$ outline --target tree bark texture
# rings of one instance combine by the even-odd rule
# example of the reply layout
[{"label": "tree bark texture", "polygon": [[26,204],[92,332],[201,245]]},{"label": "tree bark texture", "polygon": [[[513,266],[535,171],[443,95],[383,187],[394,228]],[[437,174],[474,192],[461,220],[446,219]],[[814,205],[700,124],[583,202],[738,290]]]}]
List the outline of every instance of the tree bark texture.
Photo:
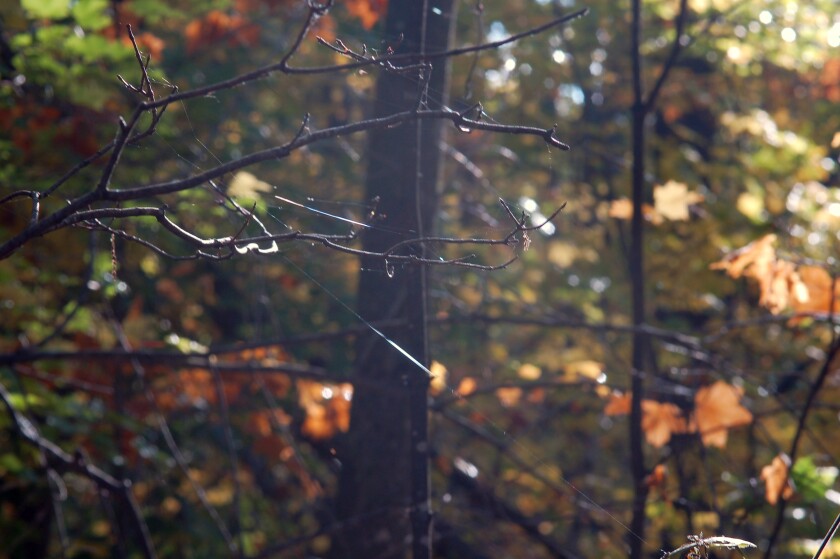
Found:
[{"label": "tree bark texture", "polygon": [[[334,541],[335,557],[368,559],[405,558],[424,559],[430,556],[431,519],[429,497],[427,425],[428,375],[378,335],[372,332],[357,339],[356,376],[366,381],[355,385],[350,429],[339,457],[342,465],[336,511],[342,528]],[[380,253],[397,242],[429,234],[437,204],[437,186],[440,164],[441,121],[413,122],[370,134],[365,196],[376,201],[376,228],[364,231],[363,249]],[[428,364],[426,342],[425,268],[418,266],[405,266],[362,259],[358,293],[358,313],[369,322],[398,318],[406,327],[382,330],[383,334],[423,364]],[[450,45],[453,0],[435,1],[434,6],[419,0],[390,0],[385,35],[396,53],[418,53],[416,63],[422,60],[420,53],[444,50]],[[374,117],[380,117],[417,107],[420,97],[429,108],[440,109],[448,84],[446,60],[437,58],[429,75],[427,98],[417,69],[402,73],[379,70]],[[419,257],[423,248],[415,248]]]}]

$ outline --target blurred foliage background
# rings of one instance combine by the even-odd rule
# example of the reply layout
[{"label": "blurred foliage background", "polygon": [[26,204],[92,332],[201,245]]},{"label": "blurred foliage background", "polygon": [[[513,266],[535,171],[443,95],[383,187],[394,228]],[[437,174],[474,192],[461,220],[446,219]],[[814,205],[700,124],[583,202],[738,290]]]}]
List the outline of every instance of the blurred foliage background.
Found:
[{"label": "blurred foliage background", "polygon": [[[222,261],[171,259],[142,245],[80,226],[33,240],[0,264],[0,374],[5,404],[0,420],[0,556],[29,557],[139,557],[124,511],[78,471],[57,473],[46,466],[43,452],[21,438],[12,410],[76,460],[133,483],[131,491],[160,557],[300,557],[328,555],[340,449],[352,402],[353,335],[366,326],[341,303],[354,306],[359,260],[309,243],[286,244],[276,255],[250,253]],[[643,423],[648,479],[646,550],[657,556],[695,534],[737,536],[778,557],[810,556],[840,504],[837,487],[840,360],[837,356],[837,260],[840,225],[840,17],[832,0],[687,0],[682,46],[648,119],[645,269],[651,356]],[[499,197],[538,224],[565,202],[566,209],[519,248],[433,246],[441,259],[476,254],[473,261],[494,266],[518,254],[515,264],[494,272],[435,266],[430,283],[432,466],[437,556],[445,557],[623,557],[634,481],[628,467],[626,392],[630,382],[631,315],[628,270],[632,79],[629,3],[598,0],[463,0],[457,14],[455,46],[499,40],[586,6],[590,13],[570,24],[496,49],[454,59],[449,105],[460,111],[479,101],[486,121],[552,127],[572,152],[551,151],[539,138],[450,129],[441,148],[445,157],[436,232],[446,237],[499,238],[511,230]],[[23,0],[0,5],[0,194],[44,190],[115,135],[117,115],[128,115],[138,101],[115,77],[136,81],[139,68],[124,25],[131,24],[159,94],[204,86],[278,61],[293,43],[308,10],[297,0]],[[311,131],[363,120],[371,112],[376,69],[318,75],[279,75],[169,106],[154,135],[126,149],[112,183],[120,189],[181,178],[294,138],[307,112]],[[242,224],[229,199],[252,208],[270,230],[343,234],[374,209],[363,193],[367,137],[361,133],[315,143],[280,161],[259,163],[210,185],[156,198],[181,226],[209,238],[234,234]],[[292,62],[297,68],[348,61],[314,38],[380,53],[399,46],[399,39],[381,33],[388,0],[339,0],[304,41]],[[644,80],[651,89],[673,49],[679,1],[649,0],[643,3]],[[103,167],[98,161],[41,201],[45,216],[91,189]],[[191,252],[152,218],[123,223],[124,230],[177,256]],[[26,228],[31,203],[16,197],[1,204],[0,242]],[[149,353],[145,359],[117,359],[124,350]],[[295,367],[324,376],[295,374]]]}]

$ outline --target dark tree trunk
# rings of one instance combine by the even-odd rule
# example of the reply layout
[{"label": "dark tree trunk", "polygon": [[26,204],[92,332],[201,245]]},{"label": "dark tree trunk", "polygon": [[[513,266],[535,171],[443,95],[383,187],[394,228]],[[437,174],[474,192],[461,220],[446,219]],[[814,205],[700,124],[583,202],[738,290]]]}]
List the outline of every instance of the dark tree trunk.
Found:
[{"label": "dark tree trunk", "polygon": [[[355,386],[350,430],[341,453],[342,470],[336,511],[344,529],[335,540],[335,557],[372,559],[413,557],[419,559],[429,556],[431,522],[429,499],[427,437],[427,374],[375,333],[360,337],[357,344],[356,376],[366,381]],[[378,228],[366,231],[363,240],[365,250],[378,252],[408,238],[428,235],[436,208],[442,122],[426,120],[370,134],[366,194],[369,200],[377,199]],[[362,259],[357,310],[364,319],[373,322],[388,319],[400,319],[406,327],[381,330],[386,336],[422,364],[427,364],[425,313],[425,270],[421,266]],[[441,51],[450,44],[452,0],[436,1],[432,11],[422,0],[390,0],[385,32],[397,54]],[[414,108],[423,92],[418,69],[402,74],[380,71],[374,112],[377,117]],[[439,108],[448,83],[445,60],[436,59],[429,77],[428,96],[423,98],[430,108]],[[420,256],[423,248],[417,247],[413,252]]]}]

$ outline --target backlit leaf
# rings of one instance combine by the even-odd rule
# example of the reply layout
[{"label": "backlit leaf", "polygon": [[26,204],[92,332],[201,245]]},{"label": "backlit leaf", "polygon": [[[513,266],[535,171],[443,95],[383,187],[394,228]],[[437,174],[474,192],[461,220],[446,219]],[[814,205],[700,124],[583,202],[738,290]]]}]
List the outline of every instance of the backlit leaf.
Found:
[{"label": "backlit leaf", "polygon": [[701,388],[695,396],[695,406],[694,419],[704,445],[725,448],[728,436],[728,429],[739,426],[747,425],[753,421],[752,413],[740,404],[742,390],[723,381],[718,381],[711,385]]},{"label": "backlit leaf", "polygon": [[770,464],[763,467],[759,478],[765,482],[765,498],[768,503],[772,505],[776,504],[780,498],[789,499],[795,493],[788,477],[788,468],[789,458],[783,454],[779,454],[774,458]]},{"label": "backlit leaf", "polygon": [[447,387],[447,368],[441,363],[435,360],[431,363],[430,368],[432,375],[430,383],[430,390],[433,395],[438,395]]},{"label": "backlit leaf", "polygon": [[542,370],[538,367],[530,363],[526,363],[521,365],[517,371],[517,375],[521,378],[525,380],[536,380],[540,378],[542,374]]},{"label": "backlit leaf", "polygon": [[696,192],[690,192],[686,184],[670,180],[665,185],[655,186],[653,190],[654,202],[655,210],[666,219],[674,221],[679,220],[689,220],[689,207],[703,201],[704,197],[700,194]]},{"label": "backlit leaf", "polygon": [[60,19],[66,17],[70,14],[71,4],[70,0],[21,0],[21,4],[29,16],[35,18]]},{"label": "backlit leaf", "polygon": [[272,185],[260,180],[251,173],[244,171],[238,171],[231,181],[228,190],[228,195],[235,198],[247,198],[256,200],[260,198],[260,193],[266,193],[272,191]]},{"label": "backlit leaf", "polygon": [[642,405],[643,416],[642,421],[642,427],[647,443],[656,448],[660,448],[670,441],[672,434],[682,433],[686,431],[686,422],[681,411],[676,405],[669,403],[664,403],[651,400],[643,400]]}]

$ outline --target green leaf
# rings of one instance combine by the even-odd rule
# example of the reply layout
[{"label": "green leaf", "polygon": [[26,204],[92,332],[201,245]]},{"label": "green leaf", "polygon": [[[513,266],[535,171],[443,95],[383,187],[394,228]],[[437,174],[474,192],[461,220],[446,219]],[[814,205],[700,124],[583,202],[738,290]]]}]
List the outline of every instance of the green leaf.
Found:
[{"label": "green leaf", "polygon": [[791,471],[791,478],[797,490],[806,502],[811,502],[818,501],[824,498],[826,493],[833,485],[839,472],[834,468],[820,468],[816,466],[812,456],[806,456],[797,460]]},{"label": "green leaf", "polygon": [[17,474],[24,470],[25,466],[18,456],[16,454],[9,453],[0,455],[0,469],[6,470],[7,472]]},{"label": "green leaf", "polygon": [[74,18],[82,28],[89,31],[101,29],[109,25],[110,21],[107,8],[108,8],[107,0],[81,0],[72,7],[72,14]]},{"label": "green leaf", "polygon": [[69,0],[21,0],[22,5],[29,17],[36,18],[61,19],[67,17],[71,10]]}]

